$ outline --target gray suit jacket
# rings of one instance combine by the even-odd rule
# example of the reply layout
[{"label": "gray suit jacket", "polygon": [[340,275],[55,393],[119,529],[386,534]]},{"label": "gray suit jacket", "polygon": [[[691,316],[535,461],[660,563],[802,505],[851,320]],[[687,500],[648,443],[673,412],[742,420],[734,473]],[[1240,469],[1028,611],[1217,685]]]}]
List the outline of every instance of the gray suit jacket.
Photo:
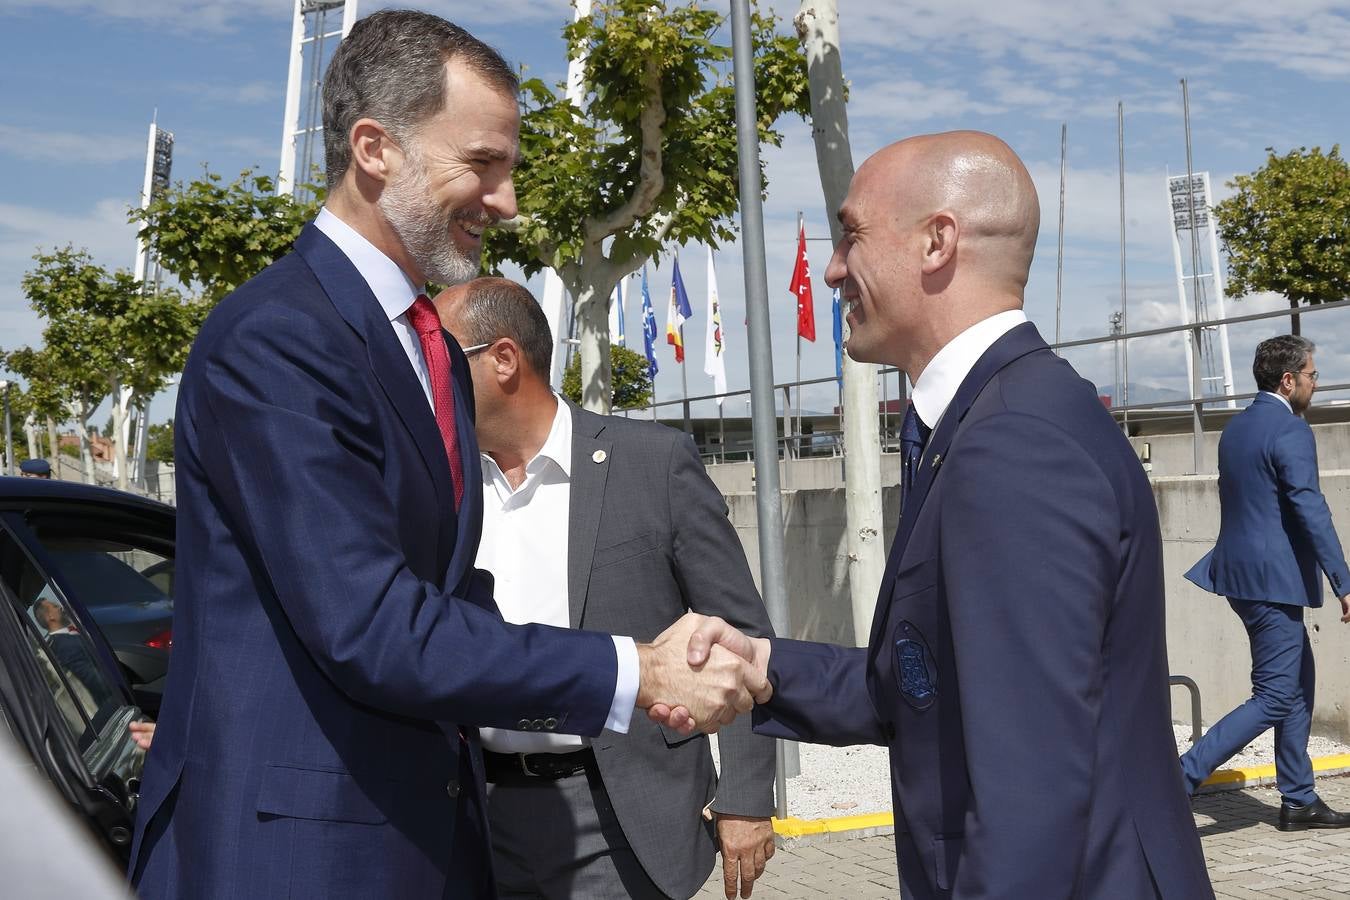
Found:
[{"label": "gray suit jacket", "polygon": [[[628,635],[648,642],[688,610],[718,616],[754,635],[770,635],[771,626],[721,495],[704,470],[693,442],[684,433],[651,422],[596,415],[573,406],[572,471],[569,534],[568,589],[571,627]],[[698,891],[713,867],[716,848],[711,824],[702,819],[701,810],[711,802],[714,812],[766,817],[773,813],[774,741],[751,734],[747,716],[718,733],[723,777],[717,779],[706,735],[687,737],[655,725],[637,712],[627,735],[606,731],[592,741],[601,775],[627,840],[650,877],[669,896],[686,899]]]}]

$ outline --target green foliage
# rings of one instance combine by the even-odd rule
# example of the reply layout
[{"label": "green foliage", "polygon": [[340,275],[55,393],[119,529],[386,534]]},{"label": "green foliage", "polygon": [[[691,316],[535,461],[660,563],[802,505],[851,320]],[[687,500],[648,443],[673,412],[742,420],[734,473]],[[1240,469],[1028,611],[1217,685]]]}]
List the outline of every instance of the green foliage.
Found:
[{"label": "green foliage", "polygon": [[1350,168],[1335,145],[1328,153],[1300,147],[1280,157],[1269,147],[1266,165],[1249,175],[1238,175],[1229,184],[1237,193],[1213,207],[1216,222],[1229,256],[1229,289],[1234,296],[1264,290],[1286,295],[1292,307],[1350,298]]},{"label": "green foliage", "polygon": [[317,214],[325,193],[321,187],[310,185],[314,199],[296,203],[289,195],[277,196],[273,179],[249,169],[227,185],[220,176],[205,169],[203,178],[187,183],[178,182],[145,209],[133,209],[128,216],[132,222],[141,224],[164,269],[186,284],[199,287],[210,306],[290,250],[303,225]]},{"label": "green foliage", "polygon": [[[648,371],[648,362],[643,354],[619,345],[610,345],[612,383],[612,409],[629,409],[645,407],[651,402],[652,386]],[[580,371],[580,354],[574,354],[563,375],[562,392],[565,397],[576,403],[580,403],[582,398]]]},{"label": "green foliage", "polygon": [[45,322],[43,349],[22,348],[6,355],[7,366],[27,379],[35,411],[56,416],[62,404],[73,404],[91,410],[106,396],[123,386],[145,396],[161,390],[168,376],[182,368],[190,344],[205,314],[205,304],[186,300],[171,288],[142,294],[142,285],[126,271],[111,272],[94,264],[87,252],[68,247],[34,257],[37,266],[23,277],[22,286],[31,306]]},{"label": "green foliage", "polygon": [[[545,265],[559,269],[600,255],[602,241],[612,237],[607,259],[625,272],[658,253],[665,241],[717,244],[734,238],[733,218],[739,203],[734,97],[729,74],[732,47],[713,38],[730,36],[722,14],[709,9],[641,0],[602,0],[594,5],[592,15],[566,27],[571,57],[586,53],[584,112],[536,78],[523,85],[525,111],[521,126],[521,164],[515,176],[523,223],[518,231],[490,231],[487,249],[490,265],[512,260],[531,274]],[[785,113],[808,114],[807,66],[794,38],[776,34],[774,18],[753,15],[758,122],[760,142],[779,146],[782,136],[771,126]],[[644,123],[650,132],[644,146]]]},{"label": "green foliage", "polygon": [[165,423],[157,424],[151,424],[148,429],[148,436],[146,448],[146,460],[170,463],[174,462],[174,424],[172,418]]}]

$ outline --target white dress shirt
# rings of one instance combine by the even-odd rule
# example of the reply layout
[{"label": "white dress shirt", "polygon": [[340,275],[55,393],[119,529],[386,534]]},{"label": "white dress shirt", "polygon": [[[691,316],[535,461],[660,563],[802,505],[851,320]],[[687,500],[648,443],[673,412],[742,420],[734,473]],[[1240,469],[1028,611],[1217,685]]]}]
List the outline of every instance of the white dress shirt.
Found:
[{"label": "white dress shirt", "polygon": [[935,430],[938,423],[963,381],[980,358],[996,341],[1013,328],[1028,321],[1021,309],[1001,312],[971,326],[948,343],[935,355],[914,385],[912,399],[916,413],[926,426]]},{"label": "white dress shirt", "polygon": [[1259,391],[1260,394],[1265,394],[1279,400],[1292,413],[1292,406],[1289,400],[1281,394],[1269,391]]},{"label": "white dress shirt", "polygon": [[[399,266],[350,226],[324,207],[318,214],[315,224],[347,257],[370,288],[385,313],[422,387],[428,403],[434,411],[429,372],[422,353],[420,339],[405,314],[421,291]],[[618,664],[617,682],[605,728],[626,734],[637,697],[639,677],[638,658],[635,644],[631,637],[613,636]],[[567,626],[566,547],[564,542],[562,554],[563,577],[538,596],[557,595],[565,612],[559,625]],[[560,528],[544,534],[565,536],[567,526],[566,497]],[[565,451],[570,459],[570,417],[567,417]],[[508,615],[508,621],[552,621],[539,619],[511,619]],[[567,408],[559,403],[559,418]],[[485,490],[485,506],[489,506],[488,494]],[[531,561],[524,566],[526,570],[535,563]]]}]

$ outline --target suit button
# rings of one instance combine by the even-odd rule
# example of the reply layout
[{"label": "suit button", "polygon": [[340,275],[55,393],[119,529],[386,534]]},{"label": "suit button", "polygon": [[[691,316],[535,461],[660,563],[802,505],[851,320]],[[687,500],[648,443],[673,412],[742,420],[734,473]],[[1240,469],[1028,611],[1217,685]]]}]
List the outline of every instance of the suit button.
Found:
[{"label": "suit button", "polygon": [[544,725],[544,721],[541,719],[537,719],[532,722],[530,726],[532,730],[539,731],[543,730]]},{"label": "suit button", "polygon": [[452,780],[447,784],[446,789],[447,795],[452,798],[456,798],[459,794],[460,790],[460,786],[457,780]]},{"label": "suit button", "polygon": [[555,717],[550,717],[544,720],[544,729],[552,731],[557,727],[558,721]]},{"label": "suit button", "polygon": [[524,731],[531,729],[531,721],[528,719],[520,719],[517,724],[516,729]]}]

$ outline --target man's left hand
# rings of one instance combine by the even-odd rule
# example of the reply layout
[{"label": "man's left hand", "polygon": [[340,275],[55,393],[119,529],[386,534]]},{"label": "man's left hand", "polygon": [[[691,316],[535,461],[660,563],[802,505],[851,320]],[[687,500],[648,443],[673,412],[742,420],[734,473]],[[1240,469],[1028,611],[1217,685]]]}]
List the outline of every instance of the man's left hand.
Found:
[{"label": "man's left hand", "polygon": [[739,884],[740,898],[750,898],[754,881],[763,874],[767,862],[775,852],[774,834],[771,819],[721,814],[716,814],[716,826],[723,860],[725,896],[730,900],[736,898]]}]

